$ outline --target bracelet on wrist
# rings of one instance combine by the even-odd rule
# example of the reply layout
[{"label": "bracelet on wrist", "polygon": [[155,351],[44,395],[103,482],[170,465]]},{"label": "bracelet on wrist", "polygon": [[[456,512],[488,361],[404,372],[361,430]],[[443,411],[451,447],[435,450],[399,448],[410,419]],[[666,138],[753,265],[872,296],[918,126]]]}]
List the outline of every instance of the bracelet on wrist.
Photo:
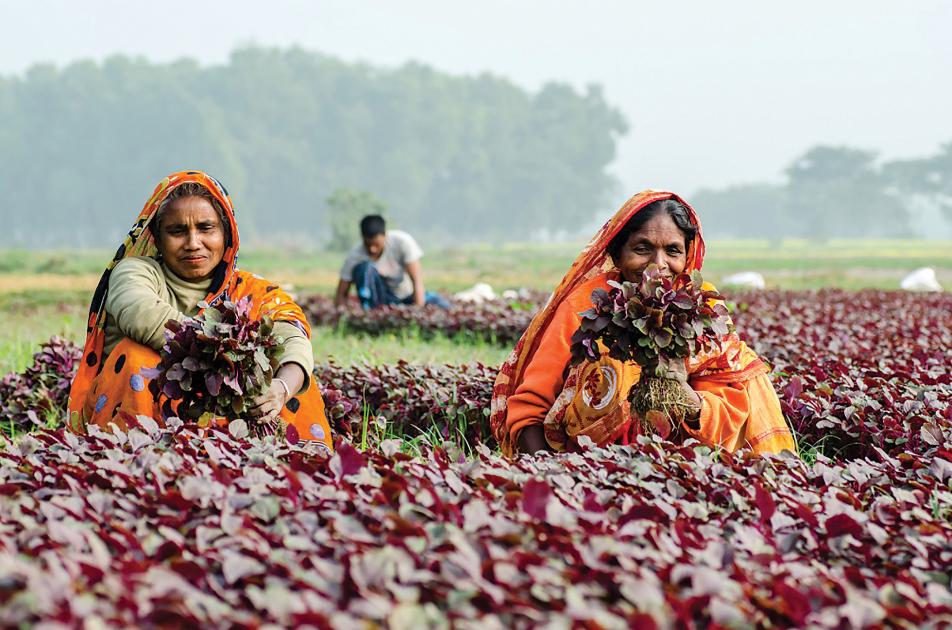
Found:
[{"label": "bracelet on wrist", "polygon": [[289,400],[291,398],[291,394],[290,389],[287,383],[283,378],[276,377],[272,380],[279,382],[283,387],[286,393],[286,400]]}]

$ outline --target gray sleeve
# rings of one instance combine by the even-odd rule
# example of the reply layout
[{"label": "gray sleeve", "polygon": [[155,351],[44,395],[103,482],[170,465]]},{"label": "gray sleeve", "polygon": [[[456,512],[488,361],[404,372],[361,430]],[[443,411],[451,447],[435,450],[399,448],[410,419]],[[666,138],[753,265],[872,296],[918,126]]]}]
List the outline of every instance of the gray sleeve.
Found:
[{"label": "gray sleeve", "polygon": [[166,322],[171,319],[181,321],[185,316],[168,302],[166,297],[159,292],[164,286],[161,269],[153,261],[139,257],[132,257],[120,261],[113,269],[109,278],[109,289],[104,309],[114,320],[118,329],[124,336],[159,351],[165,343],[164,331]]},{"label": "gray sleeve", "polygon": [[340,271],[340,280],[351,282],[353,281],[353,269],[360,261],[359,255],[353,250],[351,250],[345,259]]},{"label": "gray sleeve", "polygon": [[403,265],[414,262],[422,258],[424,252],[413,237],[409,234],[404,232],[397,232],[393,234],[394,242],[398,245],[399,251],[399,259]]},{"label": "gray sleeve", "polygon": [[314,359],[312,346],[310,340],[297,326],[285,321],[275,321],[273,333],[283,338],[283,342],[279,345],[276,359],[279,365],[290,363],[296,363],[304,370],[305,380],[301,389],[302,393],[310,387],[311,377],[314,367]]}]

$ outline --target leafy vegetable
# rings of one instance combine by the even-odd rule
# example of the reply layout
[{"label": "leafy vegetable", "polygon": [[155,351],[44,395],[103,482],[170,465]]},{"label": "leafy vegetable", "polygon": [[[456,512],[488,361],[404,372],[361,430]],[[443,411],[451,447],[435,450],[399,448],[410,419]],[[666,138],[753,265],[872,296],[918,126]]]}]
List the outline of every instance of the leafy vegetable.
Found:
[{"label": "leafy vegetable", "polygon": [[[183,418],[198,421],[206,427],[213,417],[231,420],[246,417],[253,399],[269,387],[277,367],[276,356],[280,340],[272,334],[273,324],[270,318],[251,319],[252,302],[249,296],[235,303],[224,301],[212,307],[202,303],[204,310],[200,316],[179,322],[171,319],[167,324],[166,343],[160,354],[162,360],[154,370],[143,370],[143,375],[150,379],[149,387],[154,396],[163,395],[178,403],[177,414]],[[259,428],[259,423],[253,422],[250,427]]]},{"label": "leafy vegetable", "polygon": [[643,438],[638,445],[508,461],[482,447],[471,460],[459,460],[438,449],[410,458],[393,443],[363,453],[344,443],[330,459],[282,442],[239,439],[221,430],[202,440],[188,428],[144,422],[125,433],[106,434],[94,429],[88,438],[45,431],[0,448],[0,626],[9,627],[100,625],[106,627],[594,627],[940,627],[952,621],[952,599],[948,579],[952,533],[952,455],[935,446],[927,453],[838,463],[822,458],[810,467],[796,459],[731,456],[692,444],[679,445]]},{"label": "leafy vegetable", "polygon": [[677,364],[700,352],[719,347],[719,338],[729,333],[732,327],[727,310],[718,292],[703,289],[703,280],[699,272],[671,277],[655,265],[649,265],[637,283],[610,281],[611,290],[597,289],[592,293],[593,306],[581,314],[581,325],[572,338],[572,360],[573,364],[599,360],[603,345],[611,358],[625,362],[635,362],[642,367],[641,377],[632,390],[630,396],[632,408],[646,430],[659,430],[664,437],[669,433],[668,418],[674,420],[676,428],[689,419],[696,407],[678,380],[670,376]]},{"label": "leafy vegetable", "polygon": [[312,324],[338,327],[345,330],[375,335],[405,330],[418,331],[423,337],[439,334],[449,337],[485,340],[502,344],[514,344],[527,327],[534,313],[544,304],[549,294],[535,292],[517,300],[490,300],[479,304],[459,302],[446,309],[429,306],[388,306],[364,311],[356,302],[341,307],[335,306],[331,298],[324,296],[310,296],[300,302]]},{"label": "leafy vegetable", "polygon": [[81,349],[76,345],[59,337],[52,337],[48,342],[44,343],[33,357],[33,363],[22,373],[8,373],[0,382],[0,431],[11,436],[51,424],[55,424],[62,419],[67,403],[72,379],[82,355]]},{"label": "leafy vegetable", "polygon": [[[817,292],[760,291],[731,293],[732,317],[742,338],[775,368],[771,376],[784,412],[798,436],[802,450],[848,459],[921,453],[941,442],[938,436],[952,425],[952,319],[952,293],[914,294],[905,292],[824,290]],[[443,433],[443,426],[459,427],[451,411],[462,411],[468,436],[480,436],[479,418],[489,408],[495,369],[483,366],[340,366],[332,364],[316,367],[314,382],[322,388],[331,422],[338,434],[360,437],[365,416],[373,420],[382,415],[390,425],[382,434],[392,436],[401,431]],[[49,417],[62,418],[68,389],[80,351],[73,343],[54,340],[50,342],[55,351],[37,353],[42,359],[24,372],[7,374],[0,386],[0,426],[35,428],[27,413],[30,409],[50,409]],[[59,386],[42,386],[45,381]]]},{"label": "leafy vegetable", "polygon": [[487,417],[496,370],[477,363],[457,366],[439,365],[417,365],[401,362],[395,365],[369,366],[342,366],[332,363],[316,366],[313,380],[321,385],[329,420],[336,434],[361,438],[367,414],[383,419],[384,427],[378,437],[410,437],[426,434],[462,445],[471,445],[489,438]]}]

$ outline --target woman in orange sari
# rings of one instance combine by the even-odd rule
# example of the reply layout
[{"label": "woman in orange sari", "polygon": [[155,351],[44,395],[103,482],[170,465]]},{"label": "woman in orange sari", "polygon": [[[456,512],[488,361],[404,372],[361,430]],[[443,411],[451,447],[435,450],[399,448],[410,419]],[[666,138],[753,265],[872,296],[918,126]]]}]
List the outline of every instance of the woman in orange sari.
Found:
[{"label": "woman in orange sari", "polygon": [[[599,445],[631,442],[640,430],[641,422],[632,419],[627,395],[640,376],[640,366],[612,359],[604,352],[600,360],[571,366],[571,338],[580,325],[580,313],[592,306],[590,295],[595,288],[609,289],[609,280],[639,281],[641,272],[652,263],[673,274],[701,269],[705,250],[700,223],[693,209],[674,193],[648,190],[633,197],[601,229],[573,264],[545,307],[536,315],[501,369],[494,386],[490,426],[504,453],[510,457],[519,452],[577,450],[579,437],[586,436]],[[688,436],[732,452],[746,446],[758,453],[796,452],[796,446],[768,377],[769,368],[733,333],[721,339],[721,348],[672,365],[669,377],[679,380],[695,407],[695,414],[681,427]]]},{"label": "woman in orange sari", "polygon": [[176,404],[163,396],[154,397],[141,368],[154,368],[159,362],[166,322],[201,314],[200,302],[214,305],[225,300],[252,299],[251,318],[270,317],[274,322],[274,334],[281,338],[276,359],[279,366],[268,390],[252,401],[252,419],[273,428],[283,421],[289,440],[307,440],[309,445],[329,452],[334,448],[320,390],[312,381],[313,359],[309,326],[302,310],[276,285],[236,267],[239,239],[233,204],[226,190],[215,179],[199,171],[173,173],[158,184],[100,281],[91,304],[82,364],[71,386],[69,401],[69,427],[82,434],[91,423],[105,429],[112,423],[125,430],[128,419],[143,414],[161,422],[176,415]]}]

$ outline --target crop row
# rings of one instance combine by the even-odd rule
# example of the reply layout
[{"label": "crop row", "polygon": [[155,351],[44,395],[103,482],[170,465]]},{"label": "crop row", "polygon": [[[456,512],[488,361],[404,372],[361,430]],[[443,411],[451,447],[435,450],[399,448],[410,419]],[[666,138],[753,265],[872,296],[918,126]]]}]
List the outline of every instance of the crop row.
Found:
[{"label": "crop row", "polygon": [[938,442],[939,428],[952,425],[952,293],[914,294],[901,292],[824,290],[817,292],[754,292],[736,296],[735,324],[750,345],[774,367],[774,382],[785,414],[803,441],[820,446],[831,455],[848,458],[864,455],[875,447],[897,455],[904,451],[919,451]]},{"label": "crop row", "polygon": [[411,330],[425,336],[439,335],[486,340],[502,344],[514,344],[524,331],[536,310],[544,303],[549,295],[538,292],[531,292],[516,300],[492,300],[481,303],[457,302],[447,309],[430,306],[421,307],[400,305],[388,306],[366,311],[354,302],[341,306],[335,306],[331,298],[319,295],[308,296],[300,302],[311,324],[337,327],[345,330],[372,335],[401,332]]},{"label": "crop row", "polygon": [[[773,379],[785,413],[805,448],[848,459],[872,455],[878,450],[895,455],[905,452],[919,452],[938,443],[942,428],[952,426],[952,322],[952,297],[947,294],[924,296],[899,293],[823,291],[816,293],[752,293],[736,296],[735,323],[751,345],[774,366]],[[402,363],[386,366],[342,366],[332,363],[317,366],[314,379],[320,384],[337,433],[362,439],[370,432],[380,436],[400,437],[427,434],[445,438],[464,437],[470,444],[485,437],[485,422],[495,370],[483,365],[439,366]],[[21,431],[32,428],[63,407],[68,386],[79,353],[72,345],[53,339],[37,353],[35,363],[22,374],[9,374],[0,384],[0,427]]]},{"label": "crop row", "polygon": [[638,445],[508,461],[480,446],[475,459],[451,458],[441,449],[411,459],[391,440],[364,454],[344,442],[332,459],[283,443],[244,438],[241,425],[203,439],[177,424],[163,430],[147,419],[127,433],[95,433],[85,440],[60,430],[25,436],[0,454],[0,626],[27,627],[46,622],[68,627],[255,627],[263,625],[350,628],[369,624],[398,628],[520,628],[537,626],[623,628],[692,627],[942,627],[952,622],[948,568],[952,563],[952,452],[934,447],[922,454],[835,463],[822,457],[811,467],[794,458],[731,456],[702,447],[643,441]]},{"label": "crop row", "polygon": [[[822,290],[815,292],[758,291],[728,294],[737,328],[754,349],[774,367],[774,380],[785,414],[806,446],[853,458],[875,447],[896,453],[934,442],[936,429],[952,421],[952,294],[915,294],[903,292]],[[365,312],[353,307],[335,308],[327,298],[312,298],[310,314],[314,320],[374,334],[412,327],[424,332],[492,338],[508,343],[516,339],[544,300],[541,294],[523,303],[490,302],[478,305],[460,305],[448,310],[410,307],[397,307]],[[351,373],[358,384],[368,371],[359,368]],[[389,377],[395,390],[402,387],[400,378]]]}]

